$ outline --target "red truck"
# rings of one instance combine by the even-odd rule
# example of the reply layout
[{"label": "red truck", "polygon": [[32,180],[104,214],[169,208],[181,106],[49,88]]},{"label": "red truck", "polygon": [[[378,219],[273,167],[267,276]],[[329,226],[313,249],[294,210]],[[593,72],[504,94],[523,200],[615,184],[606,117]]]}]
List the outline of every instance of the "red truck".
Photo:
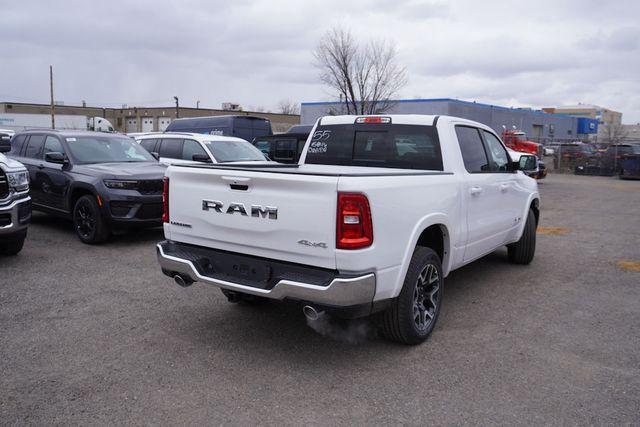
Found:
[{"label": "red truck", "polygon": [[541,157],[542,153],[542,145],[528,140],[525,132],[518,130],[504,130],[502,134],[502,139],[506,146],[514,150],[519,152],[523,152]]},{"label": "red truck", "polygon": [[[511,130],[505,129],[502,134],[502,139],[507,147],[515,151],[534,155],[541,159],[543,154],[543,148],[542,144],[527,140],[526,133],[520,130],[513,129]],[[542,179],[546,177],[547,173],[546,166],[542,161],[538,160],[538,170],[536,174],[531,176],[537,179]]]}]

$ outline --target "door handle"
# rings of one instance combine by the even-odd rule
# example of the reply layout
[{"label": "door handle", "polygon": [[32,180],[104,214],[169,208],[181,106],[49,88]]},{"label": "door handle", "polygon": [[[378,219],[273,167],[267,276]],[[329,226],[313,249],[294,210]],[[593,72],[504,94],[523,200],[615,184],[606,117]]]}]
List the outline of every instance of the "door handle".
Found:
[{"label": "door handle", "polygon": [[39,169],[43,169],[46,167],[42,164],[40,164],[36,167]]},{"label": "door handle", "polygon": [[480,187],[476,186],[470,188],[470,194],[473,195],[479,195],[484,190]]},{"label": "door handle", "polygon": [[504,184],[500,184],[500,191],[502,192],[506,192],[508,190],[509,186],[509,184],[503,183]]}]

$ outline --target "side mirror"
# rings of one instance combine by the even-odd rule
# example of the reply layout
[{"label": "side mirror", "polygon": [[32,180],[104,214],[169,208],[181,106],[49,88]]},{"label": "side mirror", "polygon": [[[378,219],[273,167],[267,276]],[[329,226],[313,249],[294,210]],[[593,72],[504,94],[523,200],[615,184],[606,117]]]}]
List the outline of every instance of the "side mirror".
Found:
[{"label": "side mirror", "polygon": [[195,154],[192,156],[192,160],[195,161],[208,163],[212,163],[212,162],[208,155],[202,154]]},{"label": "side mirror", "polygon": [[537,168],[537,160],[536,156],[530,155],[522,155],[519,160],[518,169],[525,172],[530,171],[535,171]]},{"label": "side mirror", "polygon": [[68,161],[66,157],[63,153],[57,152],[50,152],[45,154],[45,161],[47,162],[60,164],[64,164]]},{"label": "side mirror", "polygon": [[1,140],[0,138],[0,153],[5,153],[10,151],[11,149],[11,144],[9,139],[2,138]]},{"label": "side mirror", "polygon": [[151,155],[157,160],[159,160],[160,156],[159,157],[159,153],[155,152],[150,152]]}]

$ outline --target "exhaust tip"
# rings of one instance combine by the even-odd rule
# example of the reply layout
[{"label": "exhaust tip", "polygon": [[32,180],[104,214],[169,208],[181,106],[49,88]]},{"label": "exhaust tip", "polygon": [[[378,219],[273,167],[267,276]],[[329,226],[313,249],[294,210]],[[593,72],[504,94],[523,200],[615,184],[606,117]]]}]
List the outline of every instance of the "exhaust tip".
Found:
[{"label": "exhaust tip", "polygon": [[309,305],[307,305],[303,307],[303,312],[307,319],[313,321],[317,320],[319,318],[320,314],[315,308]]},{"label": "exhaust tip", "polygon": [[187,287],[193,284],[194,283],[191,279],[187,278],[185,278],[179,275],[176,275],[174,276],[174,280],[179,286],[183,287]]}]

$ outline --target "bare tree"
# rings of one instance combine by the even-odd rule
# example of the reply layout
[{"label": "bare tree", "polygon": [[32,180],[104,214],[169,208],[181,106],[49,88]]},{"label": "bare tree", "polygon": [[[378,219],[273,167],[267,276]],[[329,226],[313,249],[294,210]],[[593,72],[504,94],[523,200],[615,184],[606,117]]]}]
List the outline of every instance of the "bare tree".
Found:
[{"label": "bare tree", "polygon": [[300,110],[298,104],[287,99],[286,100],[282,100],[278,103],[277,107],[277,111],[282,114],[286,114],[295,115],[300,114]]},{"label": "bare tree", "polygon": [[627,136],[627,131],[623,125],[619,123],[607,123],[603,125],[603,137],[604,141],[608,144],[618,144],[622,142]]},{"label": "bare tree", "polygon": [[339,27],[335,27],[327,32],[320,41],[314,53],[316,65],[321,71],[320,77],[321,81],[336,91],[340,98],[345,114],[374,114],[387,112],[394,104],[391,99],[407,84],[406,69],[397,63],[397,51],[394,44],[385,40],[373,40],[363,44],[357,41],[349,31]]}]

